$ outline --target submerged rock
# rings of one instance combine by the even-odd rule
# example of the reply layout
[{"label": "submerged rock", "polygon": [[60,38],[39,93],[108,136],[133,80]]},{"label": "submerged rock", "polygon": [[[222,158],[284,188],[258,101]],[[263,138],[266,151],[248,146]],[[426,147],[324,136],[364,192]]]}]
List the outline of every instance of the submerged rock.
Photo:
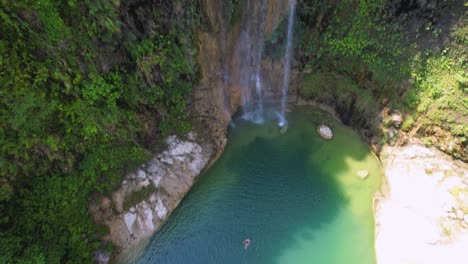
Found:
[{"label": "submerged rock", "polygon": [[285,125],[279,128],[281,129],[279,130],[280,134],[285,134],[286,133],[288,129],[288,125]]},{"label": "submerged rock", "polygon": [[369,173],[367,170],[361,170],[356,173],[356,174],[359,178],[364,179],[366,179],[368,177]]},{"label": "submerged rock", "polygon": [[325,139],[330,140],[333,138],[333,133],[330,127],[327,126],[323,124],[322,124],[318,126],[317,131],[321,137]]}]

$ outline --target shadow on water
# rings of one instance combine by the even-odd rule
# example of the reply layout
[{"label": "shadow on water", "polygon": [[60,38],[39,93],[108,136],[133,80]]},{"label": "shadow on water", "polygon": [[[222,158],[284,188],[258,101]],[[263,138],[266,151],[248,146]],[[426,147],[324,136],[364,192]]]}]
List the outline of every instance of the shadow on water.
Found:
[{"label": "shadow on water", "polygon": [[[314,129],[318,123],[319,118],[307,119],[309,112],[300,111],[291,118],[289,131],[281,136],[277,130],[267,125],[260,127],[242,123],[230,132],[230,142],[220,160],[205,173],[171,216],[169,220],[153,238],[137,262],[142,263],[321,263],[332,260],[328,257],[338,254],[342,247],[347,243],[346,234],[338,236],[330,234],[331,239],[327,239],[327,230],[337,222],[355,221],[343,215],[344,208],[350,207],[351,196],[335,176],[348,169],[349,160],[362,160],[369,153],[357,151],[338,145],[339,152],[330,154],[326,147],[331,144],[316,136]],[[246,238],[250,238],[252,242],[247,250],[242,249],[242,241]],[[362,260],[355,263],[374,263]],[[373,259],[373,253],[368,253],[369,259]],[[339,126],[331,121],[332,126]]]}]

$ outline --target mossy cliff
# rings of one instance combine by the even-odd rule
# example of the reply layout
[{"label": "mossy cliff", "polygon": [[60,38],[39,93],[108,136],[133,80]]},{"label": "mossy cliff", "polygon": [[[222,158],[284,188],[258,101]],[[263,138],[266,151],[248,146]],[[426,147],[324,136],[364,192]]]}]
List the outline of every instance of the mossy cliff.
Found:
[{"label": "mossy cliff", "polygon": [[126,172],[149,159],[154,149],[168,133],[188,132],[192,128],[185,110],[192,88],[200,77],[195,55],[195,29],[203,26],[199,3],[192,1],[128,1],[109,0],[89,1],[19,1],[1,0],[0,5],[0,235],[0,263],[56,263],[63,262],[86,263],[91,261],[93,251],[100,246],[100,237],[107,232],[92,222],[87,210],[89,201],[97,194],[112,190]]},{"label": "mossy cliff", "polygon": [[299,9],[298,38],[296,50],[297,66],[303,73],[303,82],[297,94],[302,99],[312,100],[335,107],[343,122],[361,131],[362,135],[374,145],[377,153],[383,143],[404,144],[409,137],[418,136],[428,145],[432,145],[464,161],[468,160],[467,144],[468,137],[467,64],[467,40],[466,36],[467,24],[466,3],[462,1],[398,1],[301,1]]}]

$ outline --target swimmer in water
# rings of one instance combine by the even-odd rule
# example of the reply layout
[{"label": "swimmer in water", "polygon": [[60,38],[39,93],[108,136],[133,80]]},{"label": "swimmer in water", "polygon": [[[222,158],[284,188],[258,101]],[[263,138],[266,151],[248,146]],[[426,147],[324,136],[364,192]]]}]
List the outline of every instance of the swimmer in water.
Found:
[{"label": "swimmer in water", "polygon": [[249,247],[250,243],[251,242],[249,238],[246,238],[243,242],[244,248],[245,250]]}]

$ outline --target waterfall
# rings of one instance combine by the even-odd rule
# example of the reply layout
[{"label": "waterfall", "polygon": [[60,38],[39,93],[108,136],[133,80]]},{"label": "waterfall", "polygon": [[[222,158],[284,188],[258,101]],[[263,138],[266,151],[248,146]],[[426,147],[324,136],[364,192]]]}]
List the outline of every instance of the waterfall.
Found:
[{"label": "waterfall", "polygon": [[264,48],[264,40],[267,0],[262,0],[260,7],[254,0],[247,0],[247,16],[244,28],[242,32],[237,46],[239,59],[239,71],[240,77],[239,83],[241,87],[241,101],[243,113],[243,118],[251,121],[255,123],[263,123],[263,84],[261,70],[261,66]]},{"label": "waterfall", "polygon": [[271,26],[271,18],[267,18],[268,0],[246,0],[246,4],[243,15],[241,29],[235,47],[233,59],[231,61],[231,85],[238,91],[240,91],[240,101],[242,109],[242,118],[249,121],[259,124],[264,123],[264,119],[272,114],[276,114],[279,120],[278,125],[282,127],[286,125],[287,121],[285,116],[292,56],[293,40],[293,31],[296,0],[275,0],[280,3],[275,3],[274,7],[273,16],[277,16],[279,22],[282,9],[289,5],[288,16],[287,33],[283,66],[283,79],[279,87],[279,93],[278,98],[280,102],[280,109],[276,108],[274,112],[265,110],[267,96],[272,100],[271,95],[275,93],[265,85],[265,80],[269,80],[262,73],[262,63],[264,55],[265,45],[265,35],[267,24]]},{"label": "waterfall", "polygon": [[[242,31],[239,40],[238,46],[240,58],[239,70],[240,76],[241,96],[241,103],[244,116],[251,112],[252,94],[250,88],[250,79],[251,73],[250,66],[252,47],[251,27],[252,21],[252,15],[248,14],[246,22],[245,30]],[[247,0],[247,8],[250,9],[252,0]]]},{"label": "waterfall", "polygon": [[266,11],[266,4],[267,0],[262,0],[262,4],[260,10],[260,14],[258,26],[258,40],[259,38],[257,49],[257,54],[255,72],[255,78],[256,92],[258,103],[257,101],[258,106],[257,110],[259,115],[260,120],[263,121],[263,97],[261,71],[262,58],[264,47],[264,33],[265,29]]},{"label": "waterfall", "polygon": [[290,76],[291,58],[292,54],[293,34],[293,30],[295,10],[296,0],[289,0],[289,13],[288,20],[287,37],[287,41],[284,59],[284,66],[282,87],[281,91],[282,95],[281,102],[281,112],[279,116],[279,121],[278,125],[283,126],[287,124],[287,121],[285,116],[288,91]]}]

